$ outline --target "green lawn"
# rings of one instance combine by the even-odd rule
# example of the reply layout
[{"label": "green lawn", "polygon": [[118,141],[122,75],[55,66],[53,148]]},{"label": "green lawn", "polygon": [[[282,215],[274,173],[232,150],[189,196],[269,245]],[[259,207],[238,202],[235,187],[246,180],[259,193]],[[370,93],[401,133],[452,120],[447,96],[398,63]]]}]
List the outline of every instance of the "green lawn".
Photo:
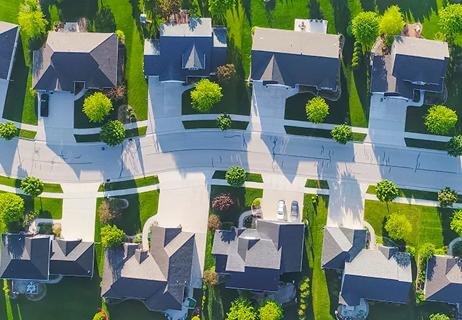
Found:
[{"label": "green lawn", "polygon": [[[410,189],[405,189],[401,188],[399,189],[400,193],[399,197],[407,198],[420,199],[427,200],[438,201],[438,192]],[[372,194],[376,194],[376,185],[370,185],[367,190],[367,193]],[[458,199],[457,203],[462,201],[462,199]]]},{"label": "green lawn", "polygon": [[36,138],[35,137],[37,133],[36,131],[31,131],[23,129],[19,129],[17,135],[17,136],[21,138],[26,139],[32,140]]},{"label": "green lawn", "polygon": [[307,179],[306,184],[305,182],[305,187],[310,188],[327,189],[329,189],[329,186],[327,181],[325,180],[319,180],[311,179]]},{"label": "green lawn", "polygon": [[39,212],[39,218],[43,218],[62,219],[62,207],[63,201],[62,199],[48,198],[43,198],[39,197],[37,198],[33,198],[26,196],[20,196],[25,200],[25,204],[26,212],[33,211]]},{"label": "green lawn", "polygon": [[[193,129],[214,128],[218,128],[216,120],[194,120],[190,121],[184,121],[182,122],[185,129]],[[248,122],[242,121],[232,121],[231,129],[243,130],[247,130]]]},{"label": "green lawn", "polygon": [[[101,142],[100,136],[99,132],[98,134],[86,134],[82,135],[78,134],[74,134],[74,137],[77,143],[86,143],[97,142]],[[143,127],[135,128],[126,130],[126,139],[138,137],[146,135],[147,129],[146,125]]]},{"label": "green lawn", "polygon": [[[308,136],[332,139],[331,130],[324,129],[310,128],[291,126],[284,126],[285,130],[287,134],[296,135]],[[352,141],[357,142],[363,142],[365,139],[367,135],[362,133],[353,133],[352,137]]]},{"label": "green lawn", "polygon": [[[260,173],[251,173],[247,172],[246,177],[246,181],[252,182],[263,183],[263,179]],[[226,171],[220,170],[216,170],[213,175],[212,178],[215,179],[225,179],[225,177]]]},{"label": "green lawn", "polygon": [[[20,188],[21,184],[21,179],[19,179],[8,177],[0,176],[0,184],[16,188]],[[58,193],[62,193],[63,191],[60,184],[50,183],[44,183],[44,192]]]},{"label": "green lawn", "polygon": [[102,192],[103,191],[121,190],[126,189],[137,188],[147,186],[154,185],[159,183],[159,180],[157,176],[150,176],[146,177],[135,179],[121,181],[105,183],[102,183],[99,188],[98,191]]},{"label": "green lawn", "polygon": [[415,139],[409,138],[405,138],[405,140],[406,146],[411,147],[417,148],[432,149],[436,150],[447,151],[447,143],[445,142],[434,141],[428,140]]}]

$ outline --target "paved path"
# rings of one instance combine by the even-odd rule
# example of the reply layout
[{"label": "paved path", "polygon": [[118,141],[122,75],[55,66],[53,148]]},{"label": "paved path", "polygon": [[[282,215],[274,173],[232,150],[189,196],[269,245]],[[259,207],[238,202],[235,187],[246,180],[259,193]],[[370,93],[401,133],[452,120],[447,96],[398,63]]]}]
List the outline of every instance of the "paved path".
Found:
[{"label": "paved path", "polygon": [[[440,207],[440,203],[437,201],[421,199],[407,198],[397,197],[399,198],[396,198],[391,202],[398,203],[424,206],[435,207]],[[379,201],[376,196],[377,195],[371,194],[366,194],[364,199]],[[450,208],[458,209],[462,209],[462,203],[454,203]]]}]

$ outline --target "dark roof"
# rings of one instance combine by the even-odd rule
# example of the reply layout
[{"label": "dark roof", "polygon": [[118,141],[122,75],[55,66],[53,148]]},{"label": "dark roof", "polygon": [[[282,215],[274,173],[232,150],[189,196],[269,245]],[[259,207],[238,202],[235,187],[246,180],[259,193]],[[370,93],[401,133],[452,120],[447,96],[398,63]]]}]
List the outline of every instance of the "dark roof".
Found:
[{"label": "dark roof", "polygon": [[42,235],[34,236],[22,234],[2,234],[0,270],[0,278],[9,279],[40,280],[48,280],[49,276],[50,236],[44,236]]},{"label": "dark roof", "polygon": [[229,230],[216,230],[212,250],[216,263],[216,271],[229,276],[225,286],[236,288],[252,290],[277,291],[279,276],[284,273],[300,271],[302,266],[304,235],[304,224],[273,221],[258,220],[256,229],[233,228]]},{"label": "dark roof", "polygon": [[407,303],[409,300],[410,292],[412,285],[412,271],[410,257],[408,253],[397,252],[397,250],[383,247],[379,247],[379,249],[364,249],[350,262],[346,262],[343,277],[341,290],[339,299],[342,304],[353,306],[359,305],[360,299],[398,303]]},{"label": "dark roof", "polygon": [[152,226],[152,237],[149,251],[144,251],[136,244],[125,243],[123,248],[116,248],[108,249],[105,256],[101,296],[106,298],[121,299],[137,299],[143,301],[148,309],[154,311],[164,311],[168,309],[181,309],[186,289],[190,284],[195,244],[195,237],[193,233],[184,232],[179,228],[168,228]]},{"label": "dark roof", "polygon": [[74,82],[79,81],[84,81],[87,88],[107,88],[117,86],[118,50],[118,39],[116,34],[112,33],[60,32],[49,32],[46,44],[41,49],[34,51],[33,58],[33,88],[39,90],[53,90],[74,91]]},{"label": "dark roof", "polygon": [[340,55],[341,51],[339,35],[325,34],[276,29],[260,28],[256,28],[253,37],[252,52],[251,75],[251,79],[256,80],[269,81],[290,86],[301,85],[315,87],[319,90],[324,90],[337,91],[340,68]]},{"label": "dark roof", "polygon": [[94,259],[94,243],[90,242],[84,242],[80,240],[67,240],[57,239],[52,241],[52,248],[50,262],[50,274],[54,274],[74,276],[83,276],[90,277],[93,275]]},{"label": "dark roof", "polygon": [[188,23],[181,24],[171,23],[163,24],[160,29],[160,39],[146,40],[144,50],[144,72],[146,76],[158,76],[161,81],[173,80],[180,81],[186,81],[188,77],[207,77],[215,73],[217,67],[226,63],[226,49],[227,45],[226,32],[226,28],[220,27],[214,29],[210,18],[191,18]]},{"label": "dark roof", "polygon": [[462,304],[462,259],[448,256],[441,256],[437,255],[429,259],[427,266],[425,287],[424,291],[426,300],[455,304]]},{"label": "dark roof", "polygon": [[365,248],[367,235],[365,229],[352,229],[341,227],[325,227],[324,232],[322,255],[322,267],[328,269],[343,269],[345,262],[349,262],[353,260],[360,251]]},{"label": "dark roof", "polygon": [[1,21],[0,20],[0,79],[4,79],[8,80],[8,78],[10,71],[10,67],[14,58],[14,52],[19,29],[17,25]]}]

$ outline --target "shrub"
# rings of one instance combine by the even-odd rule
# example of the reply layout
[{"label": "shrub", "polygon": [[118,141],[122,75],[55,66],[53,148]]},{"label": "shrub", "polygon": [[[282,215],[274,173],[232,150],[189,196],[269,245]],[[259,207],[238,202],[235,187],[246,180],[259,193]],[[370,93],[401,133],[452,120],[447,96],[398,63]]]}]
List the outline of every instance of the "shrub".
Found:
[{"label": "shrub", "polygon": [[223,96],[222,92],[222,88],[216,83],[212,82],[207,79],[203,79],[197,83],[196,88],[191,92],[192,108],[202,113],[209,112],[216,103],[220,102]]},{"label": "shrub", "polygon": [[126,133],[124,125],[119,121],[117,120],[112,120],[114,121],[110,121],[104,125],[101,129],[100,135],[101,141],[105,142],[107,145],[111,146],[115,146],[122,143],[126,137]]},{"label": "shrub", "polygon": [[157,6],[163,18],[167,18],[173,14],[175,14],[179,12],[181,7],[182,1],[180,0],[159,0],[157,1],[156,2]]},{"label": "shrub", "polygon": [[405,24],[403,17],[400,10],[399,6],[393,5],[386,9],[382,17],[379,25],[380,29],[380,33],[387,35],[399,35],[401,32]]},{"label": "shrub", "polygon": [[121,43],[125,43],[125,35],[123,31],[121,30],[116,30],[115,32],[118,38],[118,39]]},{"label": "shrub", "polygon": [[347,125],[343,124],[334,127],[331,132],[331,135],[334,140],[342,144],[346,144],[348,141],[352,140],[353,135],[351,127]]},{"label": "shrub", "polygon": [[376,184],[376,195],[380,202],[389,202],[393,200],[400,195],[400,192],[397,186],[391,181],[386,179]]},{"label": "shrub", "polygon": [[462,155],[462,135],[455,135],[457,136],[453,136],[449,141],[447,145],[447,150],[449,155],[452,156],[456,157]]},{"label": "shrub", "polygon": [[118,85],[118,86],[108,89],[105,93],[108,98],[114,101],[119,101],[123,100],[126,96],[126,87],[122,85]]},{"label": "shrub", "polygon": [[3,223],[9,231],[17,231],[20,227],[24,219],[24,215],[25,205],[24,200],[19,196],[15,194],[9,193],[2,193],[0,196],[0,217]]},{"label": "shrub", "polygon": [[216,230],[220,230],[222,225],[219,216],[215,215],[216,214],[211,214],[208,219],[208,228],[211,232],[215,232]]},{"label": "shrub", "polygon": [[315,123],[320,123],[324,121],[325,119],[329,114],[329,106],[324,99],[325,98],[319,97],[314,97],[307,102],[306,107],[306,112],[308,120]]},{"label": "shrub", "polygon": [[104,248],[110,248],[114,247],[121,246],[125,240],[126,236],[125,232],[114,225],[106,225],[101,228],[101,242]]},{"label": "shrub", "polygon": [[457,115],[455,111],[445,106],[441,105],[436,105],[431,107],[430,107],[424,120],[425,125],[428,131],[433,134],[442,135],[448,134],[452,129],[454,129],[458,119]]},{"label": "shrub", "polygon": [[454,202],[457,202],[458,198],[458,196],[456,192],[450,188],[449,187],[445,187],[445,188],[438,192],[438,200],[440,204],[441,208],[442,207],[452,206]]},{"label": "shrub", "polygon": [[230,116],[226,114],[222,114],[217,117],[217,126],[223,131],[231,128],[232,126],[232,121]]},{"label": "shrub", "polygon": [[231,195],[230,193],[222,193],[218,195],[212,200],[212,208],[217,211],[223,212],[229,210],[234,204],[234,200]]},{"label": "shrub", "polygon": [[255,198],[252,202],[252,206],[255,208],[260,208],[261,206],[261,198]]},{"label": "shrub", "polygon": [[352,29],[351,29],[356,41],[360,43],[364,52],[370,51],[379,34],[379,25],[380,19],[377,13],[370,11],[363,11],[356,15],[352,21]]},{"label": "shrub", "polygon": [[119,217],[119,212],[115,209],[107,199],[104,199],[101,203],[98,209],[99,211],[99,216],[100,220],[103,225],[106,224],[112,223],[115,219]]},{"label": "shrub", "polygon": [[35,197],[39,196],[43,192],[44,188],[44,183],[39,179],[35,177],[31,176],[28,177],[21,181],[21,188],[23,192],[30,196]]},{"label": "shrub", "polygon": [[271,300],[268,300],[264,302],[264,304],[258,309],[259,315],[259,320],[282,320],[283,318],[283,309],[281,305],[275,301]]},{"label": "shrub", "polygon": [[218,283],[218,275],[214,270],[210,269],[209,270],[205,270],[203,274],[203,281],[205,285],[210,286],[216,286]]},{"label": "shrub", "polygon": [[217,69],[217,79],[219,83],[225,83],[229,82],[235,78],[236,74],[236,70],[234,64],[224,64],[226,65],[218,66]]},{"label": "shrub", "polygon": [[453,215],[450,225],[451,230],[452,230],[462,237],[462,210],[457,210]]},{"label": "shrub", "polygon": [[385,225],[385,229],[388,233],[391,238],[395,240],[403,240],[409,236],[412,231],[412,226],[408,219],[402,214],[396,213],[392,213],[388,218]]},{"label": "shrub", "polygon": [[17,134],[18,131],[16,127],[15,123],[11,122],[2,122],[4,123],[0,123],[0,137],[6,140],[10,140],[14,138]]},{"label": "shrub", "polygon": [[61,230],[62,232],[61,225],[60,223],[54,223],[52,227],[52,232],[56,237],[60,237],[61,235]]},{"label": "shrub", "polygon": [[197,315],[196,315],[192,317],[191,320],[200,320],[200,317]]},{"label": "shrub", "polygon": [[254,308],[251,304],[250,301],[242,297],[240,297],[231,302],[231,306],[228,313],[227,312],[226,320],[256,320],[257,318]]},{"label": "shrub", "polygon": [[216,19],[219,22],[224,22],[225,18],[225,14],[227,10],[233,8],[231,7],[235,4],[236,0],[210,0],[208,1],[209,5],[209,12],[211,13],[212,17]]},{"label": "shrub", "polygon": [[85,98],[83,106],[83,111],[88,118],[90,122],[98,123],[103,121],[113,108],[112,104],[110,99],[101,92],[95,92],[95,93]]},{"label": "shrub", "polygon": [[354,44],[354,48],[352,58],[352,68],[356,69],[359,65],[362,54],[362,49],[361,44],[359,41],[355,41]]},{"label": "shrub", "polygon": [[42,11],[39,0],[25,0],[23,4],[20,5],[18,16],[18,22],[21,28],[21,32],[29,38],[38,38],[46,33],[46,28],[48,23]]},{"label": "shrub", "polygon": [[297,314],[300,320],[301,319],[305,319],[306,317],[307,306],[308,300],[310,293],[310,288],[309,277],[306,277],[300,282],[298,290],[299,298],[299,304]]},{"label": "shrub", "polygon": [[462,259],[462,241],[458,241],[453,245],[452,250],[453,256],[457,257],[461,257]]},{"label": "shrub", "polygon": [[422,261],[426,261],[432,257],[435,253],[436,249],[434,245],[431,243],[425,243],[420,247],[419,252],[419,256],[421,260]]},{"label": "shrub", "polygon": [[246,179],[246,171],[242,168],[238,166],[232,166],[226,171],[225,178],[227,181],[229,185],[237,187],[243,185]]},{"label": "shrub", "polygon": [[449,316],[448,316],[444,314],[439,313],[435,314],[431,314],[429,318],[429,320],[450,320]]}]

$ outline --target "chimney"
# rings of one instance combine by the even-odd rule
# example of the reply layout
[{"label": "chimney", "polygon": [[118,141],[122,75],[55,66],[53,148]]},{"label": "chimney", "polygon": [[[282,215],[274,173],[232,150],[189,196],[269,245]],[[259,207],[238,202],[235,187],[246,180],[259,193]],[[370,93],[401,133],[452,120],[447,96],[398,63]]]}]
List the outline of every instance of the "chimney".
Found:
[{"label": "chimney", "polygon": [[124,243],[124,254],[127,259],[128,259],[135,254],[136,249],[139,247],[138,244],[130,243]]},{"label": "chimney", "polygon": [[135,257],[136,261],[140,264],[147,258],[148,254],[148,252],[139,248],[138,247],[135,251]]}]

